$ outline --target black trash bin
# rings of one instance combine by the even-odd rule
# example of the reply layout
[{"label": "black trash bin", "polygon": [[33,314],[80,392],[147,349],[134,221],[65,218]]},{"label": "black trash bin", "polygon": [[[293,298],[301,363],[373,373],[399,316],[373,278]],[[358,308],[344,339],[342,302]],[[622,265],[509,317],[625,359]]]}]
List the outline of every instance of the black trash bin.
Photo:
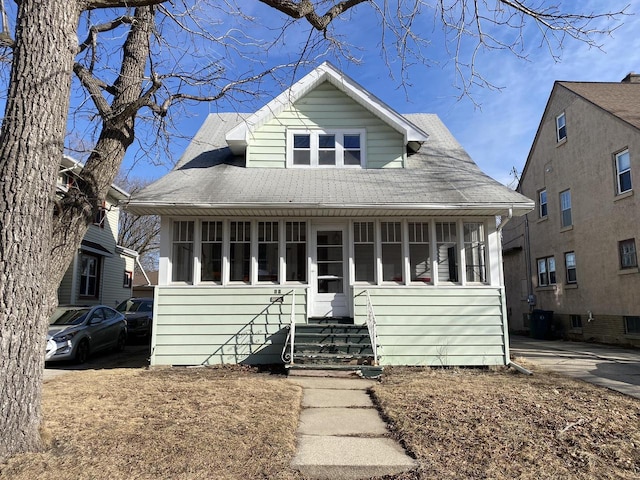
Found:
[{"label": "black trash bin", "polygon": [[530,337],[536,339],[552,339],[552,331],[553,311],[537,309],[531,313],[530,326]]}]

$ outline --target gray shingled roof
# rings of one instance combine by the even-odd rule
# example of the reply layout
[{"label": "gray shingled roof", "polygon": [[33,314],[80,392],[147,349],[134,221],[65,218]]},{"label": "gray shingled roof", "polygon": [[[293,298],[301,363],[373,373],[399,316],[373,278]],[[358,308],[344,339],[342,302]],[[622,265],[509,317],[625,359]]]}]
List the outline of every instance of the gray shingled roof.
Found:
[{"label": "gray shingled roof", "polygon": [[244,115],[224,113],[209,115],[175,167],[170,173],[133,196],[128,207],[135,214],[229,214],[232,210],[242,209],[249,214],[257,209],[285,209],[291,214],[291,209],[326,210],[348,209],[352,212],[358,210],[372,212],[380,209],[401,211],[418,210],[424,214],[426,208],[429,212],[484,215],[503,214],[511,207],[517,216],[533,208],[534,202],[483,174],[435,114],[414,114],[404,116],[410,121],[430,135],[418,153],[409,157],[406,169],[321,169],[245,168],[243,159],[232,155],[225,141],[225,133],[244,119]]},{"label": "gray shingled roof", "polygon": [[586,100],[616,116],[633,126],[640,129],[640,83],[634,82],[574,82],[560,81],[559,84],[580,96]]}]

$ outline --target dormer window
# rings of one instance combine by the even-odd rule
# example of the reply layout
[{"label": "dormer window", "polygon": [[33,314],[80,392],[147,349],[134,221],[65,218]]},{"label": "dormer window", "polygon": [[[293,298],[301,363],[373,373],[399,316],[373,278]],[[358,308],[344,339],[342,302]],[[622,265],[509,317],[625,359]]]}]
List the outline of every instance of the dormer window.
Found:
[{"label": "dormer window", "polygon": [[287,167],[293,168],[304,167],[316,167],[320,168],[333,167],[360,167],[364,165],[364,131],[327,131],[313,130],[311,131],[289,131],[287,138],[288,149],[287,162]]}]

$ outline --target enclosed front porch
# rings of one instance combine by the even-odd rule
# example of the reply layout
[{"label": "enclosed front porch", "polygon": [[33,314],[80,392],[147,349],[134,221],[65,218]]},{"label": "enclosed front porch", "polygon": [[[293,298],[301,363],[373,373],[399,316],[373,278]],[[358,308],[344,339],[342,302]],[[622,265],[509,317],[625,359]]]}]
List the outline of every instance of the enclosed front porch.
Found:
[{"label": "enclosed front porch", "polygon": [[494,218],[388,217],[375,218],[163,218],[159,286],[156,290],[152,365],[184,365],[230,363],[296,363],[296,356],[287,339],[295,341],[303,326],[324,319],[324,323],[349,323],[367,328],[373,353],[372,363],[404,365],[469,365],[502,364],[508,361],[503,292],[500,283],[500,248]]}]

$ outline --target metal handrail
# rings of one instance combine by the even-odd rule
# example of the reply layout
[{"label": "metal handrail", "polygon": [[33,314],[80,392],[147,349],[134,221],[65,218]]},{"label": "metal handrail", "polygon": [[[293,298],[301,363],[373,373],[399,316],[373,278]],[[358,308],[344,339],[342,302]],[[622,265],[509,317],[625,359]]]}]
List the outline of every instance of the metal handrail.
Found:
[{"label": "metal handrail", "polygon": [[294,361],[294,348],[296,328],[295,317],[295,303],[296,293],[294,289],[292,296],[291,310],[290,319],[290,333],[289,331],[290,339],[290,365],[293,365]]},{"label": "metal handrail", "polygon": [[368,290],[365,290],[366,299],[367,303],[367,326],[371,342],[373,353],[374,365],[378,365],[377,338],[377,325],[372,303],[370,297]]}]

